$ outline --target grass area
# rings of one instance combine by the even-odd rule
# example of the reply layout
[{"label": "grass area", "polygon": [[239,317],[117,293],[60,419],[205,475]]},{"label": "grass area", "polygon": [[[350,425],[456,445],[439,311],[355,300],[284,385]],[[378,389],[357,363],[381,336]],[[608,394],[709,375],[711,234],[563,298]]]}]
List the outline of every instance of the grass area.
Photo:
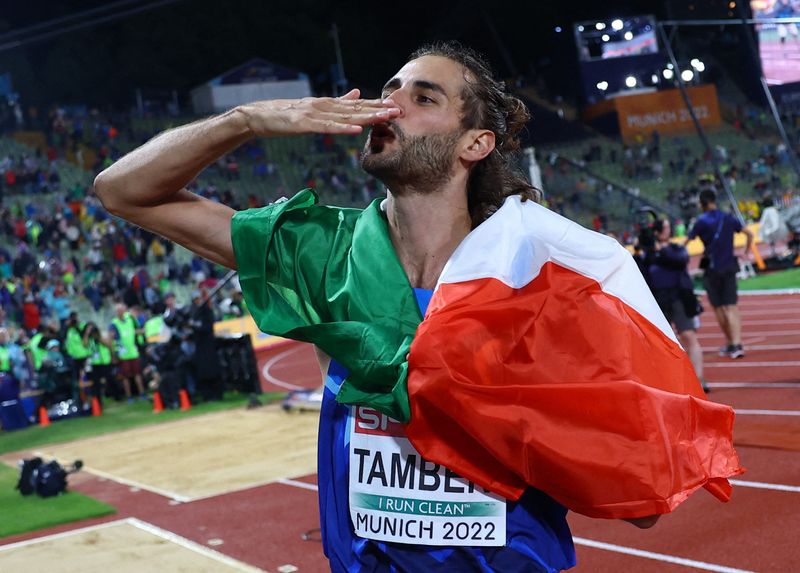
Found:
[{"label": "grass area", "polygon": [[[106,401],[103,417],[82,417],[53,422],[49,427],[32,426],[26,429],[0,433],[0,454],[4,453],[33,448],[48,444],[62,443],[137,427],[168,422],[208,413],[242,407],[248,402],[248,396],[230,391],[223,400],[195,405],[190,411],[166,410],[156,415],[152,411],[152,404],[148,402],[138,402],[129,404]],[[264,393],[258,397],[263,404],[282,398],[286,393]]]},{"label": "grass area", "polygon": [[[800,289],[800,268],[782,270],[759,275],[743,280],[738,281],[738,291],[781,289]],[[702,272],[693,277],[694,286],[696,290],[703,290]]]},{"label": "grass area", "polygon": [[17,469],[0,464],[0,507],[2,507],[2,519],[0,519],[0,538],[84,519],[112,514],[117,510],[113,507],[76,492],[69,492],[55,497],[43,498],[37,495],[23,496],[15,489],[19,476]]},{"label": "grass area", "polygon": [[739,281],[738,286],[740,290],[780,289],[793,288],[800,288],[800,268],[796,268],[756,276],[743,281]]}]

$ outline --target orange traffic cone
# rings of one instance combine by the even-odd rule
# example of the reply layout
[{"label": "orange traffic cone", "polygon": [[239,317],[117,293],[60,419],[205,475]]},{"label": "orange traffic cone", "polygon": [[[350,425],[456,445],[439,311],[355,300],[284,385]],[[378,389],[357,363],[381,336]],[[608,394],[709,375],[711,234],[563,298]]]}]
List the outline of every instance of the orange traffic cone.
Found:
[{"label": "orange traffic cone", "polygon": [[102,416],[102,408],[99,400],[97,396],[92,397],[91,407],[92,411],[92,416]]},{"label": "orange traffic cone", "polygon": [[50,419],[45,406],[40,406],[39,411],[39,425],[42,427],[46,427],[51,425]]},{"label": "orange traffic cone", "polygon": [[180,411],[187,411],[191,409],[191,404],[189,396],[185,389],[181,389],[179,392],[180,404]]},{"label": "orange traffic cone", "polygon": [[161,413],[164,409],[163,402],[159,391],[155,391],[153,394],[153,413],[156,414]]}]

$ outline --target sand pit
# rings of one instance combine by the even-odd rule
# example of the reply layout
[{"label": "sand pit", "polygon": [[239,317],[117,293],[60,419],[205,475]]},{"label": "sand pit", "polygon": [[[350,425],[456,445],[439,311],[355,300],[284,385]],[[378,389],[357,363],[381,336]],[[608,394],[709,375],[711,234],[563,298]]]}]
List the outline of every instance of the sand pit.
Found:
[{"label": "sand pit", "polygon": [[[71,573],[78,571],[85,573],[113,571],[117,573],[138,573],[155,570],[166,573],[191,572],[195,573],[230,572],[242,572],[255,573],[261,570],[141,521],[128,519],[0,547],[0,571],[21,571],[46,570],[50,573]],[[41,570],[35,564],[47,564]]]},{"label": "sand pit", "polygon": [[146,427],[73,442],[62,445],[43,447],[39,453],[46,457],[55,457],[62,461],[83,460],[85,471],[153,491],[180,501],[187,501],[240,490],[287,478],[316,473],[316,450],[318,415],[314,413],[288,414],[276,406],[249,410],[240,409],[200,416],[172,423]]}]

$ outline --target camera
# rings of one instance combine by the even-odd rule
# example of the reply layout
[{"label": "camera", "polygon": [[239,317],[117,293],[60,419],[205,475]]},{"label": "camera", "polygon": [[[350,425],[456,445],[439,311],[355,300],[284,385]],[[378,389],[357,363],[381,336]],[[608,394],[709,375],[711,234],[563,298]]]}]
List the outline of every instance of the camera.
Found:
[{"label": "camera", "polygon": [[639,231],[637,238],[636,248],[647,253],[653,252],[655,246],[655,231],[653,226],[658,217],[657,213],[651,207],[643,207],[637,210]]}]

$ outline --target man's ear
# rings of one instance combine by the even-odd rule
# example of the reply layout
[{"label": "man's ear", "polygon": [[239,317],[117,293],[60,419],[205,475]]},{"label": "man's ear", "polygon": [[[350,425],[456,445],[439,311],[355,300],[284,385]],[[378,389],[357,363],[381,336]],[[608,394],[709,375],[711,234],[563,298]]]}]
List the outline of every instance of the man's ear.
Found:
[{"label": "man's ear", "polygon": [[491,153],[495,147],[495,133],[489,130],[483,130],[473,129],[466,132],[463,139],[464,145],[460,154],[460,158],[466,161],[473,162],[477,162],[483,159]]}]

